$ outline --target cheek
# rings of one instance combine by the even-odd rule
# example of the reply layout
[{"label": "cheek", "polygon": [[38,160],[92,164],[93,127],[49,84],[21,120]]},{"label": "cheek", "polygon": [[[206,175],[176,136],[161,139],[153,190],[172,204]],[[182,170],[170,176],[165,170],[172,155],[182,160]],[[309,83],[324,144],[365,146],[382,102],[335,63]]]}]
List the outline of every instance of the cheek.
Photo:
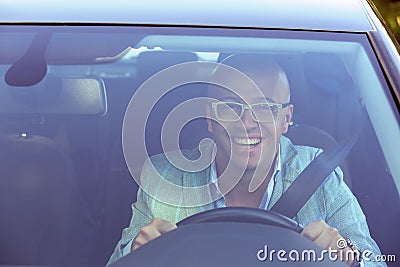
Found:
[{"label": "cheek", "polygon": [[266,150],[269,147],[273,147],[278,143],[279,143],[280,138],[282,135],[282,124],[274,123],[270,123],[261,125],[260,126],[261,135],[264,139],[263,146]]},{"label": "cheek", "polygon": [[278,127],[280,127],[275,123],[264,123],[266,124],[261,124],[259,129],[261,133],[261,136],[265,137],[263,138],[271,139],[275,137],[278,133],[280,131]]},{"label": "cheek", "polygon": [[277,134],[275,135],[279,136],[286,132],[287,132],[288,122],[287,124],[284,116],[281,116],[283,117],[279,117],[275,122],[273,131]]}]

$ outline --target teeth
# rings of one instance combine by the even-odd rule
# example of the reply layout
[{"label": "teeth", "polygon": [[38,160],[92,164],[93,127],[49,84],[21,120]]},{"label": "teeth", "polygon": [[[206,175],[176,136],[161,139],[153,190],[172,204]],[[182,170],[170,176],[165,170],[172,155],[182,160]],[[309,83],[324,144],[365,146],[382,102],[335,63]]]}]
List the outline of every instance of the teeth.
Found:
[{"label": "teeth", "polygon": [[261,142],[261,138],[234,138],[233,141],[238,144],[245,145],[255,145]]}]

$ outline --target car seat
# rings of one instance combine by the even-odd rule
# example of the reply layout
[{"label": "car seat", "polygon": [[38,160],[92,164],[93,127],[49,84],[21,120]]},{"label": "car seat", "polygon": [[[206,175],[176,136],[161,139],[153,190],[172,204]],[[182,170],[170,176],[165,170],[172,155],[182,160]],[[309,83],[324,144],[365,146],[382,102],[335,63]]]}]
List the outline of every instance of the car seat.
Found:
[{"label": "car seat", "polygon": [[[63,146],[56,142],[50,136],[40,135],[32,128],[38,125],[19,123],[17,127],[12,127],[3,121],[2,124],[3,128],[0,137],[0,172],[2,176],[0,180],[0,212],[1,216],[0,225],[0,263],[5,264],[53,265],[65,261],[69,227],[69,218],[71,214],[71,195],[74,179],[74,172],[71,160],[68,156]],[[14,120],[12,126],[17,126]]]}]

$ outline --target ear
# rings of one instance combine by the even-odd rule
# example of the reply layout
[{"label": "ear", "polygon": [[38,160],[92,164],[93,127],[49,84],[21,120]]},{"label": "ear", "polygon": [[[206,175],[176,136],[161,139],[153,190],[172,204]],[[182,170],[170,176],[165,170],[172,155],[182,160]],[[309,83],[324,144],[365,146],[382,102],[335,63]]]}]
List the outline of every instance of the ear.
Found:
[{"label": "ear", "polygon": [[211,116],[211,112],[210,105],[206,105],[205,107],[205,111],[207,120],[207,128],[209,133],[213,133],[213,130]]},{"label": "ear", "polygon": [[287,111],[285,112],[285,116],[283,125],[282,134],[286,134],[288,131],[290,124],[291,126],[292,121],[291,121],[293,113],[294,107],[293,105],[289,105],[287,108]]}]

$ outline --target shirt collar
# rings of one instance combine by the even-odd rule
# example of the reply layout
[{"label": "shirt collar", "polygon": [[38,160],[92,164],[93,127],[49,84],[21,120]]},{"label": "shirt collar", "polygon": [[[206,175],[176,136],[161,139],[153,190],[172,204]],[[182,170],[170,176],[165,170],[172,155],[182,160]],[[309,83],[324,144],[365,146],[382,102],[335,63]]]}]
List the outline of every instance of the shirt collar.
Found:
[{"label": "shirt collar", "polygon": [[[280,143],[278,146],[278,150],[276,159],[275,161],[273,174],[272,176],[274,180],[275,183],[277,178],[277,176],[276,174],[280,171],[281,171],[282,166],[281,165],[281,154]],[[210,173],[209,182],[215,184],[216,187],[219,192],[218,182],[217,178],[218,180],[216,169],[216,164],[214,159],[210,167]]]}]

